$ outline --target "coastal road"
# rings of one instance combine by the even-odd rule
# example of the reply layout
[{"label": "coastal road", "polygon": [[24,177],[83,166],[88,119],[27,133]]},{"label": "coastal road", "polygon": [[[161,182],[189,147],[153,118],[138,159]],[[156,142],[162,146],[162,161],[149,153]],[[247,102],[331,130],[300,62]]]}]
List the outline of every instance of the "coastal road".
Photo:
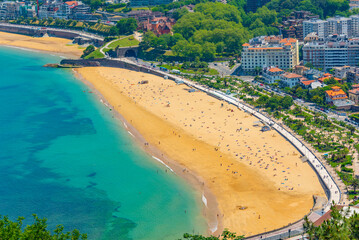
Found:
[{"label": "coastal road", "polygon": [[[44,27],[45,29],[43,30],[50,30],[66,32],[77,34],[83,37],[94,39],[102,41],[105,39],[95,34],[87,33],[89,32],[71,30],[58,28]],[[4,23],[0,23],[1,26],[16,27],[21,28],[36,29],[43,28],[43,26],[22,25]]]}]

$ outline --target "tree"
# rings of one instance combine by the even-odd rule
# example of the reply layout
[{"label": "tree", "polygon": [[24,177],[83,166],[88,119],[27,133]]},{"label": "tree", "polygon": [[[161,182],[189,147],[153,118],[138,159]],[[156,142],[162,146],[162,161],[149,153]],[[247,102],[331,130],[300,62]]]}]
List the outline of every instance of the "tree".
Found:
[{"label": "tree", "polygon": [[95,51],[95,47],[93,45],[89,45],[83,52],[83,55],[80,57],[84,58],[85,57],[94,51]]},{"label": "tree", "polygon": [[353,135],[356,129],[354,126],[350,125],[349,124],[348,128],[350,131],[351,135]]},{"label": "tree", "polygon": [[303,66],[310,68],[314,68],[313,64],[309,62],[308,62]]},{"label": "tree", "polygon": [[331,219],[325,220],[321,225],[317,227],[313,225],[313,223],[309,221],[307,217],[305,217],[305,221],[303,225],[304,229],[307,231],[309,239],[358,239],[359,233],[359,229],[357,224],[359,223],[359,214],[355,213],[349,217],[349,209],[347,210],[342,209],[338,210],[336,206],[332,206],[330,216],[331,214]]},{"label": "tree", "polygon": [[203,45],[202,54],[202,58],[206,61],[212,61],[214,59],[216,51],[216,45],[213,43],[207,42]]},{"label": "tree", "polygon": [[244,239],[244,237],[243,235],[237,236],[236,233],[231,233],[233,232],[228,231],[228,229],[225,229],[222,233],[220,238],[214,236],[206,237],[202,235],[194,235],[187,233],[186,232],[183,236],[184,239],[193,240],[221,240],[219,239],[226,240],[239,240]]},{"label": "tree", "polygon": [[116,27],[118,28],[119,34],[130,35],[128,34],[133,34],[133,33],[137,28],[138,27],[137,20],[133,18],[124,18],[117,22]]},{"label": "tree", "polygon": [[353,180],[351,182],[351,186],[353,187],[354,193],[356,193],[356,189],[359,188],[359,179],[357,178],[353,178]]},{"label": "tree", "polygon": [[0,239],[11,239],[15,240],[20,239],[26,239],[57,240],[86,240],[88,235],[82,234],[76,229],[71,232],[63,233],[64,228],[62,225],[58,225],[52,234],[51,231],[47,229],[47,221],[45,218],[41,219],[35,214],[33,214],[34,219],[34,223],[23,228],[23,223],[24,217],[19,217],[16,221],[12,221],[6,216],[0,216]]},{"label": "tree", "polygon": [[143,35],[142,42],[141,40],[140,45],[141,49],[146,50],[152,47],[154,47],[154,46],[157,41],[157,36],[151,31],[147,32]]},{"label": "tree", "polygon": [[172,17],[176,20],[180,19],[181,17],[190,12],[188,10],[187,8],[179,8],[181,9],[176,9],[173,13]]},{"label": "tree", "polygon": [[117,36],[119,33],[118,28],[114,26],[112,26],[109,31],[109,36]]},{"label": "tree", "polygon": [[284,96],[286,97],[283,97],[280,101],[281,106],[285,109],[288,109],[293,105],[293,101],[292,97],[288,96]]}]

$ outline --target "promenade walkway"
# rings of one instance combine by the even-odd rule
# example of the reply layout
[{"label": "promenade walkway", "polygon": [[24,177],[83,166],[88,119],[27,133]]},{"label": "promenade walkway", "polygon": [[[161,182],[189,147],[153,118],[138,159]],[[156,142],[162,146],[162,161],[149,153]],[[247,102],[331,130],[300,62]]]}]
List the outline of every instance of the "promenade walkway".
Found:
[{"label": "promenade walkway", "polygon": [[[241,102],[237,98],[225,94],[217,90],[214,90],[183,78],[157,70],[151,69],[152,71],[156,71],[177,81],[181,81],[190,87],[195,88],[208,94],[234,105],[243,110],[253,115],[273,128],[295,146],[301,154],[307,158],[308,162],[317,174],[321,181],[328,198],[328,201],[324,208],[324,212],[329,210],[332,202],[338,204],[341,199],[341,191],[333,178],[329,172],[323,164],[307,146],[282,126],[274,121],[268,116]],[[293,234],[297,234],[303,231],[303,220],[299,220],[299,221],[286,227],[247,238],[248,239],[279,239],[286,236],[291,233]],[[313,222],[321,216],[315,212],[311,212],[308,217]],[[137,65],[137,63],[127,59],[123,58],[118,60]],[[143,66],[149,69],[149,67]]]},{"label": "promenade walkway", "polygon": [[82,37],[84,37],[99,40],[97,41],[102,41],[105,39],[95,34],[88,33],[88,32],[72,30],[59,28],[47,27],[42,26],[24,25],[13,24],[5,23],[0,23],[0,26],[4,26],[22,28],[33,29],[46,28],[43,30],[48,30],[66,32],[76,34]]}]

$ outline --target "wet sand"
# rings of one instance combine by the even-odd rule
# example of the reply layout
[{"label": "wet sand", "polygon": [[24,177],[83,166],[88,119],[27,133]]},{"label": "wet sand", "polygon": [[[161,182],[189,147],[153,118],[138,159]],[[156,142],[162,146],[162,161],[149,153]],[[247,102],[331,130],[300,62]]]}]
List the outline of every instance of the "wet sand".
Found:
[{"label": "wet sand", "polygon": [[[214,195],[216,199],[210,199],[211,205],[204,214],[208,217],[212,228],[214,223],[213,216],[220,222],[218,233],[223,227],[247,236],[281,227],[298,220],[308,213],[313,206],[313,195],[325,196],[324,192],[315,173],[308,164],[301,161],[299,152],[287,141],[274,131],[262,132],[256,118],[232,106],[211,97],[201,92],[188,92],[188,87],[184,85],[176,85],[173,81],[164,79],[153,75],[116,68],[106,68],[100,67],[75,69],[78,73],[90,83],[138,132],[149,145],[143,147],[156,149],[163,153],[163,158],[168,164],[177,166],[175,170],[187,179],[191,179],[197,189],[208,188],[208,192]],[[137,84],[143,80],[148,80],[149,84]]]}]

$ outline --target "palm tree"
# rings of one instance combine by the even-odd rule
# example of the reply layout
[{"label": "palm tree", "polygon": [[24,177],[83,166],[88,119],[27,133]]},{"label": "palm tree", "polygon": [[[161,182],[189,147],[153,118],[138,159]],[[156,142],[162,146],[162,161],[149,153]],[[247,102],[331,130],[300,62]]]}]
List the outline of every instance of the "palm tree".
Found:
[{"label": "palm tree", "polygon": [[355,131],[355,127],[351,125],[347,128],[350,130],[351,135],[353,135]]}]

